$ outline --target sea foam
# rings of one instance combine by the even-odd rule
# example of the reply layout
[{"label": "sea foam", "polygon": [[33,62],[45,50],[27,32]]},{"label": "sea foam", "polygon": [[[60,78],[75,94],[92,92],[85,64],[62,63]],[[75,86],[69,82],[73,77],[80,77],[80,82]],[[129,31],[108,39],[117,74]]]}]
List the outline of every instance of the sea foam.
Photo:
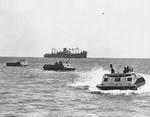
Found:
[{"label": "sea foam", "polygon": [[109,73],[111,73],[107,70],[105,70],[101,67],[99,68],[95,68],[90,71],[84,72],[79,72],[77,73],[78,77],[76,80],[71,86],[78,88],[84,88],[88,89],[89,92],[94,93],[110,94],[113,95],[126,95],[141,94],[145,94],[150,93],[150,74],[144,74],[136,73],[142,75],[146,81],[146,84],[143,86],[138,88],[138,90],[99,90],[96,86],[96,85],[101,83],[102,82],[102,78],[104,74]]}]

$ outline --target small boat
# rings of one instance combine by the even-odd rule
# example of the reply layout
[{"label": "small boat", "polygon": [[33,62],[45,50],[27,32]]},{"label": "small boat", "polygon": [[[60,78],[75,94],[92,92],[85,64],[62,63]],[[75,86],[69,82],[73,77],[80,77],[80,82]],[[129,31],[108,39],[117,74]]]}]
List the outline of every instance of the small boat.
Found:
[{"label": "small boat", "polygon": [[67,62],[63,63],[65,62],[60,61],[58,62],[57,62],[54,64],[45,64],[43,67],[44,70],[48,70],[61,71],[74,71],[75,69],[72,65]]},{"label": "small boat", "polygon": [[137,89],[145,84],[145,78],[144,80],[143,76],[136,74],[132,72],[130,74],[130,72],[128,73],[118,73],[104,74],[103,78],[102,79],[102,83],[97,85],[96,87],[101,90],[137,90]]},{"label": "small boat", "polygon": [[28,66],[29,64],[24,60],[20,60],[17,62],[8,62],[7,61],[6,66]]}]

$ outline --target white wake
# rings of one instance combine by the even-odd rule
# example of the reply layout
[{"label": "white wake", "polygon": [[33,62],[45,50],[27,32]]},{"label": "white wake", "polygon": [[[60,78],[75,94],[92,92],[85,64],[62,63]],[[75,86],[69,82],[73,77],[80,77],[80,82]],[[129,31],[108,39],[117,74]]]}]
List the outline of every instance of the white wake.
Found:
[{"label": "white wake", "polygon": [[72,84],[71,85],[72,87],[81,88],[85,88],[89,90],[87,91],[94,93],[94,92],[97,93],[104,93],[114,95],[125,95],[140,94],[145,94],[150,93],[150,74],[141,74],[144,78],[146,80],[146,84],[143,86],[139,88],[137,89],[139,90],[109,90],[103,91],[105,90],[98,90],[100,89],[96,88],[96,85],[101,83],[102,82],[102,78],[104,74],[109,73],[109,71],[107,70],[102,69],[104,68],[98,68],[96,69],[92,69],[91,71],[85,72],[80,72],[78,73],[78,77],[76,81]]}]

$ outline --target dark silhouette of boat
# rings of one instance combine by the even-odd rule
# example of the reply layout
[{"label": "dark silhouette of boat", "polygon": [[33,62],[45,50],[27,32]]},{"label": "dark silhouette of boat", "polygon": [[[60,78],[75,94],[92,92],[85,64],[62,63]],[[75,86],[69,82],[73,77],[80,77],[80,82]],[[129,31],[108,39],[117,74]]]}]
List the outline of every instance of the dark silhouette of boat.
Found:
[{"label": "dark silhouette of boat", "polygon": [[7,61],[6,66],[28,66],[29,64],[24,60],[20,60],[17,62],[8,62]]},{"label": "dark silhouette of boat", "polygon": [[57,49],[52,49],[52,51],[53,52],[44,54],[44,57],[47,58],[87,58],[87,51],[83,51],[79,52],[79,48],[72,49],[70,48],[71,49],[63,48],[63,51],[57,51]]},{"label": "dark silhouette of boat", "polygon": [[44,70],[48,70],[61,71],[74,71],[75,69],[72,65],[67,62],[58,61],[60,62],[56,62],[55,64],[45,64],[43,67]]}]

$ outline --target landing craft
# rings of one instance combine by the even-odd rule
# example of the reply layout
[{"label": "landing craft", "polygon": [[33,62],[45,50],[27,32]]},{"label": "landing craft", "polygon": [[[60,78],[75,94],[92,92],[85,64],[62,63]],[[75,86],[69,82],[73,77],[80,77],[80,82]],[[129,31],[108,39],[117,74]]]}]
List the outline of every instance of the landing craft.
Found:
[{"label": "landing craft", "polygon": [[61,71],[74,71],[75,69],[72,65],[67,62],[69,61],[64,62],[61,61],[57,62],[54,64],[45,64],[43,67],[44,70],[48,70]]},{"label": "landing craft", "polygon": [[24,60],[20,60],[17,62],[8,62],[7,61],[6,66],[28,66],[29,64]]},{"label": "landing craft", "polygon": [[130,73],[118,73],[104,74],[103,78],[102,79],[102,83],[97,85],[96,87],[101,90],[137,90],[137,89],[145,84],[145,79],[143,78],[144,77],[133,72],[128,72]]}]

